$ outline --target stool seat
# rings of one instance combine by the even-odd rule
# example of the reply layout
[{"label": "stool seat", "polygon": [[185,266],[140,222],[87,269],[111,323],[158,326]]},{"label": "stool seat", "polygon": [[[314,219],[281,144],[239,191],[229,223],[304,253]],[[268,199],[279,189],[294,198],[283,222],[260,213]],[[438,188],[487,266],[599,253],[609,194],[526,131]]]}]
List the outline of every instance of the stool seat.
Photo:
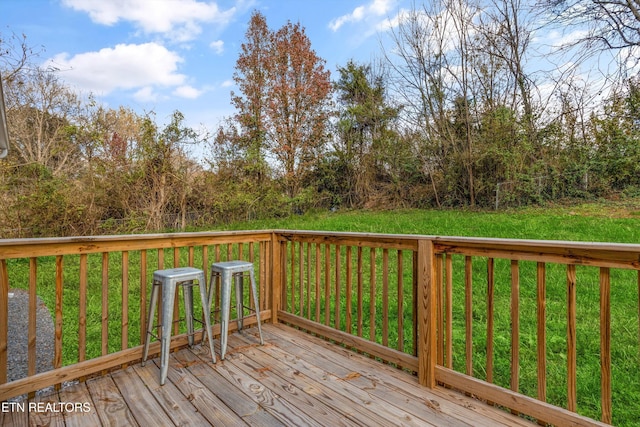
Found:
[{"label": "stool seat", "polygon": [[160,384],[164,385],[167,377],[171,335],[176,286],[182,286],[185,308],[185,319],[187,323],[188,341],[191,347],[194,343],[194,320],[203,323],[195,317],[193,311],[193,286],[199,286],[201,302],[204,318],[204,324],[206,331],[213,362],[216,363],[212,337],[209,306],[206,289],[205,271],[191,267],[182,267],[162,270],[156,270],[153,274],[153,283],[144,349],[142,361],[143,367],[148,357],[148,350],[151,337],[159,338],[153,334],[154,325],[153,320],[159,292],[162,287],[161,321],[158,325],[161,329],[161,353]]},{"label": "stool seat", "polygon": [[[231,261],[219,262],[211,264],[211,272],[208,298],[210,311],[213,300],[214,280],[219,277],[221,278],[221,320],[220,357],[224,360],[226,352],[230,311],[231,287],[231,282],[232,276],[235,280],[236,306],[238,330],[242,330],[243,326],[244,313],[244,309],[255,312],[260,339],[260,344],[264,343],[262,335],[259,304],[256,284],[253,263],[241,260],[235,260]],[[253,300],[254,308],[244,306],[243,301],[243,278],[245,274],[249,275]]]}]

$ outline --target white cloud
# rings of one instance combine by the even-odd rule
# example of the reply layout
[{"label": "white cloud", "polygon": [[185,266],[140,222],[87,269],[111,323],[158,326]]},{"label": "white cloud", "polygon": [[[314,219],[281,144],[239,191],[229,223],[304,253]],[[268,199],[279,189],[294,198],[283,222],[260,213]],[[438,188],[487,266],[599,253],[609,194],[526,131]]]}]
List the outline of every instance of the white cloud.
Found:
[{"label": "white cloud", "polygon": [[188,85],[183,85],[185,86],[180,86],[176,88],[173,92],[173,94],[182,98],[193,99],[197,98],[204,92],[193,87]]},{"label": "white cloud", "polygon": [[155,102],[158,98],[158,94],[154,92],[153,88],[149,86],[146,86],[137,91],[133,96],[136,101],[141,102]]},{"label": "white cloud", "polygon": [[193,0],[62,0],[63,5],[82,12],[86,12],[95,23],[110,26],[122,21],[129,21],[146,33],[159,33],[172,40],[183,42],[194,39],[201,31],[200,23],[218,23],[225,26],[237,11],[234,7],[223,12],[215,2],[205,2]]},{"label": "white cloud", "polygon": [[[177,72],[178,66],[183,60],[179,55],[156,43],[147,43],[143,44],[120,44],[112,48],[105,48],[98,51],[77,54],[71,57],[66,53],[58,54],[46,62],[44,66],[52,66],[61,70],[61,76],[65,81],[83,91],[88,91],[100,95],[106,95],[115,90],[120,89],[126,90],[159,86],[166,87],[178,86],[184,84],[186,76]],[[151,92],[140,92],[144,96],[149,96]]]},{"label": "white cloud", "polygon": [[221,87],[225,88],[234,86],[235,82],[232,80],[225,80],[221,85]]},{"label": "white cloud", "polygon": [[211,42],[209,46],[213,49],[215,53],[219,55],[223,53],[224,51],[224,41],[222,40],[218,40]]},{"label": "white cloud", "polygon": [[344,25],[348,23],[354,23],[373,18],[378,18],[387,14],[393,7],[397,0],[372,0],[370,3],[356,7],[350,14],[347,14],[334,19],[329,23],[329,27],[332,31],[336,32]]}]

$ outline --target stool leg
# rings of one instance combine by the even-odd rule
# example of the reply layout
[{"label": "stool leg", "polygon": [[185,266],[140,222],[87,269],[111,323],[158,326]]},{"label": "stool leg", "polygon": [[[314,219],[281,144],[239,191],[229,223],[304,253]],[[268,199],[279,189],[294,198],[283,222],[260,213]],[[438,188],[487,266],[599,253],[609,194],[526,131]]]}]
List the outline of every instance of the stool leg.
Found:
[{"label": "stool leg", "polygon": [[231,285],[232,274],[224,270],[222,274],[221,287],[221,340],[220,338],[221,346],[221,359],[224,360],[227,344],[230,309]]},{"label": "stool leg", "polygon": [[194,324],[193,315],[194,317],[193,308],[193,281],[191,281],[186,283],[182,286],[184,302],[185,310],[185,319],[187,324],[188,340],[189,345],[191,348],[194,344]]},{"label": "stool leg", "polygon": [[243,328],[243,321],[244,313],[243,308],[244,304],[243,295],[243,273],[234,273],[235,283],[236,302],[237,318],[237,328],[240,332]]},{"label": "stool leg", "polygon": [[161,341],[161,359],[160,380],[160,384],[164,386],[168,372],[168,366],[170,347],[172,325],[173,323],[173,314],[175,298],[175,281],[168,281],[163,287],[162,309],[163,313]]},{"label": "stool leg", "polygon": [[158,293],[160,284],[158,282],[154,282],[152,286],[152,291],[151,295],[149,311],[147,325],[147,332],[144,347],[142,361],[142,365],[144,368],[148,355],[148,351],[151,338],[153,333],[155,309],[157,305]]},{"label": "stool leg", "polygon": [[259,333],[260,339],[260,344],[262,345],[264,344],[261,327],[260,314],[260,309],[255,278],[254,271],[252,267],[249,271],[251,286],[251,292],[253,295],[253,301],[256,315],[257,325]]},{"label": "stool leg", "polygon": [[[218,291],[214,296],[214,290],[217,286],[219,280],[220,274],[212,270],[211,272],[207,294],[207,310],[210,316],[212,309],[212,307],[216,297],[220,298]],[[210,319],[211,322],[214,323],[216,319],[214,316],[213,320]],[[220,315],[218,312],[217,314],[219,317]],[[203,341],[204,339],[204,332],[203,334]]]},{"label": "stool leg", "polygon": [[203,276],[200,282],[200,294],[201,302],[203,313],[205,320],[205,326],[213,363],[217,363],[216,359],[212,334],[210,315],[210,306],[209,299],[207,295],[206,283]]}]

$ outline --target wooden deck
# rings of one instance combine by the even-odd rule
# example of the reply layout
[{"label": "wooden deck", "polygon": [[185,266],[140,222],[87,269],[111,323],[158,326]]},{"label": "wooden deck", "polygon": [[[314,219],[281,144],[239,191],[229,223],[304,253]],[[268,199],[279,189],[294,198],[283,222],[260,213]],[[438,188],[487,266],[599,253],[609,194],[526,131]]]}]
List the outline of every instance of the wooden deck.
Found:
[{"label": "wooden deck", "polygon": [[[150,425],[283,426],[364,426],[387,425],[422,426],[533,426],[530,422],[461,394],[441,388],[430,390],[420,386],[416,378],[403,372],[320,339],[283,325],[264,324],[265,346],[259,346],[255,328],[230,335],[227,358],[213,365],[205,348],[185,349],[173,354],[170,361],[169,377],[165,386],[159,386],[159,358],[143,367],[139,363],[117,372],[63,388],[58,392],[36,398],[30,403],[40,402],[40,409],[51,403],[52,411],[39,412],[33,409],[0,412],[0,425],[72,425],[146,426]],[[69,403],[86,405],[66,413],[59,402]]]}]

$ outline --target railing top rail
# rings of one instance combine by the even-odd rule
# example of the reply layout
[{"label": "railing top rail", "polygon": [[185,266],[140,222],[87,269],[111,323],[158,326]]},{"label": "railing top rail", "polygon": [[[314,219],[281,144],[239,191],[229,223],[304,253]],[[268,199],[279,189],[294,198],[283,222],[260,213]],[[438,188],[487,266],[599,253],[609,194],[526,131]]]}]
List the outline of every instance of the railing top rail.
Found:
[{"label": "railing top rail", "polygon": [[362,246],[375,246],[411,250],[416,250],[418,240],[429,240],[433,242],[436,252],[442,252],[520,259],[551,261],[550,256],[557,262],[581,264],[621,266],[625,268],[640,269],[640,244],[600,242],[585,242],[549,240],[518,239],[398,234],[345,232],[277,229],[273,230],[257,230],[143,234],[52,238],[0,239],[0,259],[5,259],[21,257],[90,253],[109,251],[115,251],[194,246],[206,244],[229,243],[269,240],[274,233],[281,241],[294,240],[305,240],[310,242]]},{"label": "railing top rail", "polygon": [[475,237],[458,237],[448,236],[337,232],[297,230],[273,230],[283,240],[304,240],[316,243],[325,243],[361,246],[375,246],[413,250],[417,250],[417,241],[422,240],[433,241],[435,253],[448,253],[501,258],[571,264],[640,269],[640,244],[600,242],[585,242],[550,240],[518,239]]},{"label": "railing top rail", "polygon": [[271,231],[258,230],[256,231],[227,231],[150,234],[117,235],[74,237],[11,239],[0,239],[0,259],[6,259],[24,257],[75,254],[147,249],[195,246],[206,244],[248,242],[266,241],[271,239]]},{"label": "railing top rail", "polygon": [[625,252],[640,252],[640,244],[626,243],[602,242],[548,240],[501,238],[447,236],[411,234],[396,234],[349,232],[304,230],[296,230],[276,229],[271,231],[282,236],[312,236],[319,237],[330,236],[340,238],[357,238],[371,240],[396,240],[401,241],[430,240],[437,244],[445,245],[450,244],[459,246],[472,247],[482,246],[524,248],[535,248],[534,250],[545,248],[572,249],[583,249]]}]

